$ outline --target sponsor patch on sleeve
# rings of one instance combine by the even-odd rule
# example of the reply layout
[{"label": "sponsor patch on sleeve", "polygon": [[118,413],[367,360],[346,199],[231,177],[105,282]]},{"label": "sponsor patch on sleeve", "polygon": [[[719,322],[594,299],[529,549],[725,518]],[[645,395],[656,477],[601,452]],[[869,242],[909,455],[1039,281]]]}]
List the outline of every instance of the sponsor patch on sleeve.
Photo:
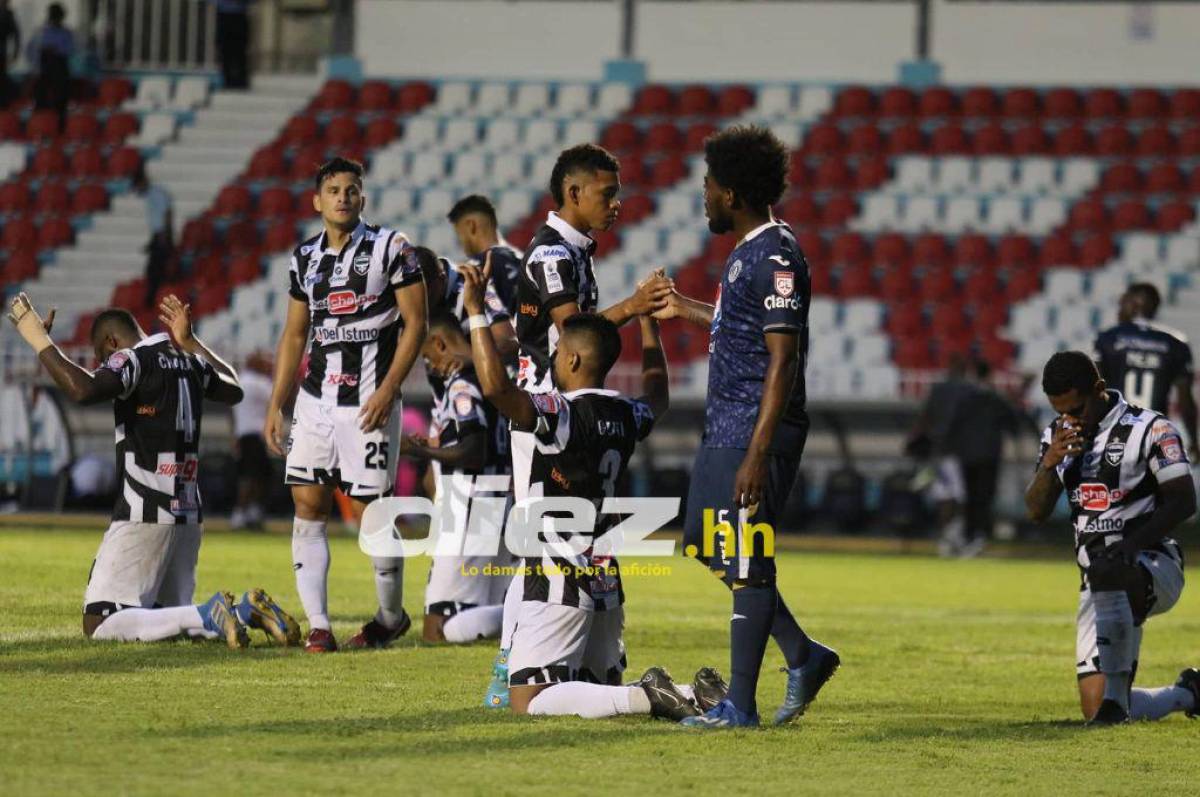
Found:
[{"label": "sponsor patch on sleeve", "polygon": [[563,292],[564,288],[563,280],[558,270],[558,263],[553,261],[543,263],[543,272],[547,291],[551,293]]},{"label": "sponsor patch on sleeve", "polygon": [[1159,446],[1161,453],[1160,461],[1162,465],[1169,465],[1184,462],[1186,461],[1184,450],[1181,439],[1177,434],[1170,434],[1162,437],[1159,441]]},{"label": "sponsor patch on sleeve", "polygon": [[454,399],[453,403],[456,414],[461,418],[466,418],[473,415],[474,407],[474,403],[471,396],[465,392],[460,392]]},{"label": "sponsor patch on sleeve", "polygon": [[530,394],[535,407],[539,413],[546,414],[558,414],[559,410],[557,398],[552,394],[546,393],[540,394]]},{"label": "sponsor patch on sleeve", "polygon": [[793,294],[795,286],[795,274],[790,271],[774,271],[774,285],[775,293],[784,298],[788,298]]}]

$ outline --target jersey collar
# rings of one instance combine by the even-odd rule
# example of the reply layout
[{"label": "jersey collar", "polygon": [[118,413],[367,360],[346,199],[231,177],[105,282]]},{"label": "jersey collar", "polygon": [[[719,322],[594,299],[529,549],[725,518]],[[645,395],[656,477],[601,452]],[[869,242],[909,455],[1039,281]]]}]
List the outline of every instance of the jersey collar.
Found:
[{"label": "jersey collar", "polygon": [[146,337],[135,344],[133,348],[137,348],[156,345],[165,342],[169,341],[169,335],[166,333],[158,333]]},{"label": "jersey collar", "polygon": [[366,227],[366,223],[360,217],[360,221],[341,250],[335,251],[328,248],[327,241],[327,231],[322,231],[318,240],[318,247],[323,255],[333,255],[339,258],[346,250],[355,248],[365,233]]},{"label": "jersey collar", "polygon": [[1115,403],[1108,413],[1103,417],[1098,425],[1098,430],[1108,429],[1116,423],[1129,410],[1130,406],[1119,391],[1115,390],[1106,391],[1109,396],[1115,398]]},{"label": "jersey collar", "polygon": [[577,247],[587,250],[589,254],[593,251],[596,244],[595,240],[590,236],[580,232],[567,222],[556,212],[550,211],[547,217],[546,224],[554,229],[569,243]]},{"label": "jersey collar", "polygon": [[778,225],[778,221],[772,218],[769,221],[752,230],[743,237],[735,246],[735,248],[740,246],[750,241],[768,229]]}]

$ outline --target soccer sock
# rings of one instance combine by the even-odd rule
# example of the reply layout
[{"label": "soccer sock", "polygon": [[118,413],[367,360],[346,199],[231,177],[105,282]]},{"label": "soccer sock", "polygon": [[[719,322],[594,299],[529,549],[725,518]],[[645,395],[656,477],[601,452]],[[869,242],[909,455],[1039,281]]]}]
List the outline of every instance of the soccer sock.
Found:
[{"label": "soccer sock", "polygon": [[523,576],[517,575],[511,581],[505,595],[503,606],[503,616],[500,641],[500,648],[506,650],[511,648],[512,635],[518,618],[520,606],[522,601],[524,580]]},{"label": "soccer sock", "polygon": [[1195,700],[1193,693],[1188,689],[1176,686],[1169,686],[1152,689],[1142,689],[1136,688],[1132,690],[1130,704],[1130,718],[1136,720],[1158,720],[1174,712],[1183,711],[1193,711]]},{"label": "soccer sock", "polygon": [[749,714],[757,713],[756,690],[763,657],[774,619],[777,601],[777,595],[774,585],[761,586],[747,586],[733,589],[733,616],[731,622],[731,677],[728,697],[739,710]]},{"label": "soccer sock", "polygon": [[555,684],[537,694],[528,706],[528,715],[575,715],[585,718],[600,718],[626,714],[649,714],[651,710],[649,698],[640,686],[609,686],[576,681]]},{"label": "soccer sock", "polygon": [[371,557],[374,573],[379,608],[375,620],[390,629],[398,627],[404,616],[402,601],[403,595],[403,569],[404,559],[399,557]]},{"label": "soccer sock", "polygon": [[784,656],[788,668],[795,669],[803,666],[808,660],[810,652],[810,640],[793,616],[776,587],[777,600],[774,619],[771,629],[771,634]]},{"label": "soccer sock", "polygon": [[93,638],[102,640],[133,641],[147,642],[164,640],[184,634],[212,638],[218,635],[204,630],[203,621],[196,606],[190,605],[157,609],[131,608],[113,613],[102,622],[93,633]]},{"label": "soccer sock", "polygon": [[1092,594],[1095,611],[1099,668],[1105,677],[1104,699],[1114,700],[1124,708],[1129,710],[1129,691],[1134,654],[1133,648],[1134,630],[1132,610],[1125,591],[1096,591]]},{"label": "soccer sock", "polygon": [[504,609],[503,605],[496,605],[470,608],[459,612],[445,621],[443,625],[443,633],[447,642],[461,643],[496,637],[500,633],[503,619]]},{"label": "soccer sock", "polygon": [[327,581],[330,564],[330,555],[326,529],[326,521],[308,520],[296,517],[293,524],[292,549],[297,588],[302,606],[311,628],[330,630],[327,603]]}]

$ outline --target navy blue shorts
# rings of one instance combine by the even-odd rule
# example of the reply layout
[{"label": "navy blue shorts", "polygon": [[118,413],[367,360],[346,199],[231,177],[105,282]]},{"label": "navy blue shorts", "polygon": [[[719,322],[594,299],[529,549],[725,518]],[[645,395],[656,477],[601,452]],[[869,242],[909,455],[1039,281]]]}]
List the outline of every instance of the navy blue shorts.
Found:
[{"label": "navy blue shorts", "polygon": [[749,517],[735,502],[733,494],[736,475],[746,453],[744,449],[700,447],[692,471],[685,513],[684,553],[699,559],[727,583],[775,583],[774,537],[779,531],[778,522],[792,489],[799,468],[799,457],[767,455],[767,480],[764,493],[754,515]]}]

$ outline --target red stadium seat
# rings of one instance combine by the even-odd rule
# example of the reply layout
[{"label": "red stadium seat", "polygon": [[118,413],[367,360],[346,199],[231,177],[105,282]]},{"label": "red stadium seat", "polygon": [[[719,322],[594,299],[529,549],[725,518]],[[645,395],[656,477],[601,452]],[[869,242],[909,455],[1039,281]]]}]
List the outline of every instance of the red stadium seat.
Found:
[{"label": "red stadium seat", "polygon": [[56,215],[68,213],[70,205],[70,192],[64,183],[47,181],[43,183],[35,198],[34,205],[34,211],[40,215]]},{"label": "red stadium seat", "polygon": [[941,126],[931,135],[930,149],[932,153],[940,155],[963,154],[970,152],[970,143],[964,130],[957,124],[953,123]]},{"label": "red stadium seat", "polygon": [[688,175],[688,167],[682,156],[676,153],[658,159],[651,168],[650,185],[655,188],[663,188],[677,183]]},{"label": "red stadium seat", "polygon": [[7,221],[0,236],[0,247],[10,254],[17,253],[27,253],[36,251],[38,247],[38,231],[30,217],[21,217]]},{"label": "red stadium seat", "polygon": [[861,234],[846,231],[833,240],[830,252],[830,261],[838,265],[866,262],[870,255],[868,244]]},{"label": "red stadium seat", "polygon": [[804,150],[816,154],[827,154],[839,152],[845,147],[844,136],[836,125],[829,123],[822,123],[813,127],[804,139]]},{"label": "red stadium seat", "polygon": [[116,108],[134,96],[134,88],[132,82],[124,78],[116,77],[107,77],[100,81],[97,93],[98,105],[107,108]]},{"label": "red stadium seat", "polygon": [[360,130],[356,119],[351,115],[343,115],[335,118],[329,122],[324,131],[325,144],[330,147],[343,148],[358,144],[360,137]]},{"label": "red stadium seat", "polygon": [[1135,118],[1154,118],[1166,116],[1168,111],[1167,101],[1161,92],[1156,89],[1146,88],[1139,88],[1131,91],[1129,95],[1128,116]]},{"label": "red stadium seat", "polygon": [[68,161],[62,149],[53,145],[43,147],[36,151],[31,162],[29,171],[33,176],[42,177],[66,176],[68,169]]},{"label": "red stadium seat", "polygon": [[1006,236],[1000,240],[997,246],[997,264],[1000,268],[1019,269],[1036,268],[1036,250],[1032,242],[1026,236],[1014,233]]},{"label": "red stadium seat", "polygon": [[27,250],[19,252],[9,252],[0,267],[0,276],[6,284],[10,285],[14,283],[35,278],[40,270],[36,254],[31,251]]},{"label": "red stadium seat", "polygon": [[1061,235],[1056,235],[1049,238],[1042,244],[1039,254],[1039,258],[1043,268],[1064,265],[1072,265],[1078,263],[1078,253],[1073,243],[1069,237]]},{"label": "red stadium seat", "polygon": [[406,84],[399,89],[396,104],[399,111],[406,113],[411,113],[420,109],[432,101],[435,96],[435,90],[431,84],[421,81],[414,81]]},{"label": "red stadium seat", "polygon": [[999,101],[994,90],[988,87],[977,86],[968,89],[964,92],[962,100],[962,114],[967,117],[984,117],[997,115],[1000,109]]},{"label": "red stadium seat", "polygon": [[141,156],[137,150],[127,146],[117,148],[110,156],[108,162],[108,172],[110,177],[119,178],[131,178],[141,166]]},{"label": "red stadium seat", "polygon": [[1020,128],[1012,134],[1012,151],[1014,155],[1034,155],[1045,154],[1050,151],[1049,140],[1045,132],[1040,126],[1034,124]]},{"label": "red stadium seat", "polygon": [[819,220],[819,210],[811,195],[804,193],[794,195],[785,201],[780,210],[780,217],[794,227],[805,227],[816,225]]},{"label": "red stadium seat", "polygon": [[1002,293],[1002,288],[995,271],[985,268],[971,270],[964,283],[962,293],[964,301],[970,304],[986,304],[995,301]]},{"label": "red stadium seat", "polygon": [[831,270],[827,267],[822,265],[812,269],[810,273],[811,292],[813,296],[829,296],[834,293],[833,278]]},{"label": "red stadium seat", "polygon": [[[648,170],[642,156],[638,153],[621,155],[620,164],[621,168],[620,175],[623,185],[634,186],[643,184],[646,180]],[[539,214],[538,225],[545,219],[546,211]]]},{"label": "red stadium seat", "polygon": [[1145,204],[1141,201],[1136,199],[1129,199],[1119,204],[1112,213],[1112,223],[1113,229],[1120,232],[1137,229],[1147,228],[1151,226],[1151,215]]},{"label": "red stadium seat", "polygon": [[146,297],[147,283],[143,277],[117,284],[109,299],[109,304],[114,307],[131,308],[143,306]]},{"label": "red stadium seat", "polygon": [[[899,301],[915,297],[915,284],[910,270],[900,267],[894,267],[885,271],[879,282],[880,295],[890,301]],[[917,317],[920,318],[919,307],[914,304],[913,309],[917,311]]]},{"label": "red stadium seat", "polygon": [[304,115],[298,115],[291,118],[286,124],[282,134],[282,143],[291,146],[301,147],[315,141],[319,137],[320,131],[319,125],[315,117]]},{"label": "red stadium seat", "polygon": [[108,144],[119,144],[138,132],[140,124],[136,115],[130,113],[121,112],[110,115],[105,123],[103,133],[103,141]]},{"label": "red stadium seat", "polygon": [[1085,114],[1091,119],[1110,118],[1121,116],[1124,111],[1122,96],[1115,90],[1110,88],[1096,88],[1088,91],[1085,97]]},{"label": "red stadium seat", "polygon": [[323,85],[314,101],[313,106],[318,109],[325,110],[338,110],[352,108],[355,104],[355,89],[348,81],[335,79],[328,81]]},{"label": "red stadium seat", "polygon": [[692,153],[703,150],[706,139],[718,131],[717,125],[705,122],[699,122],[689,127],[686,132],[683,145],[685,152]]},{"label": "red stadium seat", "polygon": [[957,114],[957,103],[954,93],[943,86],[933,86],[924,90],[920,96],[918,112],[922,117],[943,117]]},{"label": "red stadium seat", "polygon": [[1187,192],[1194,194],[1200,194],[1200,165],[1192,170],[1188,180]]},{"label": "red stadium seat", "polygon": [[790,157],[788,180],[789,184],[795,188],[808,188],[811,180],[811,172],[805,160],[804,154],[798,151],[794,151]]},{"label": "red stadium seat", "polygon": [[900,86],[894,86],[885,89],[880,98],[879,110],[881,115],[889,117],[906,116],[911,116],[915,114],[917,109],[917,98],[910,89]]},{"label": "red stadium seat", "polygon": [[253,205],[253,199],[250,192],[245,186],[238,184],[233,184],[223,187],[219,192],[213,207],[217,216],[235,216],[240,217],[249,214]]},{"label": "red stadium seat", "polygon": [[672,122],[661,122],[653,125],[648,129],[643,140],[643,148],[650,152],[674,152],[680,149],[683,141],[683,137],[679,129]]},{"label": "red stadium seat", "polygon": [[219,283],[207,286],[197,292],[191,306],[191,313],[197,317],[203,317],[217,312],[228,306],[229,302],[231,286],[224,283]]},{"label": "red stadium seat", "polygon": [[98,138],[100,131],[100,124],[97,118],[89,112],[83,111],[77,111],[68,116],[64,132],[64,138],[68,141],[77,143],[82,142],[88,142]]},{"label": "red stadium seat", "polygon": [[223,238],[224,245],[227,250],[234,252],[257,249],[260,237],[256,224],[251,221],[246,220],[233,223],[226,228]]},{"label": "red stadium seat", "polygon": [[1176,119],[1190,119],[1200,118],[1200,89],[1179,89],[1172,93],[1169,102],[1171,116]]},{"label": "red stadium seat", "polygon": [[972,310],[972,326],[976,333],[984,333],[980,336],[994,336],[996,330],[1007,323],[1009,311],[1007,304],[996,299],[1003,295],[1003,287],[997,283],[992,293],[983,300],[976,303]]},{"label": "red stadium seat", "polygon": [[843,226],[858,213],[858,207],[856,201],[851,195],[843,194],[837,194],[826,201],[821,210],[821,221],[824,226]]},{"label": "red stadium seat", "polygon": [[217,253],[208,253],[196,259],[193,264],[193,283],[199,286],[206,286],[227,283],[222,255]]},{"label": "red stadium seat", "polygon": [[[885,289],[884,296],[891,302],[888,307],[884,324],[884,328],[893,336],[900,338],[917,338],[925,326],[925,319],[920,305],[914,302],[905,302],[901,303],[895,299]],[[884,280],[892,279],[892,273],[903,276],[908,276],[911,283],[911,275],[904,275],[903,272],[895,271],[885,275]],[[910,284],[910,291],[898,294],[898,296],[908,297],[912,296]]]},{"label": "red stadium seat", "polygon": [[941,304],[934,309],[930,316],[930,330],[936,339],[958,338],[967,334],[969,327],[962,307],[955,304]]},{"label": "red stadium seat", "polygon": [[1103,172],[1100,183],[1102,191],[1110,193],[1130,193],[1140,191],[1142,187],[1142,174],[1134,164],[1126,162],[1113,165]]},{"label": "red stadium seat", "polygon": [[895,128],[888,137],[887,144],[887,151],[891,154],[903,154],[923,152],[927,149],[925,134],[919,124],[913,123],[908,123]]},{"label": "red stadium seat", "polygon": [[846,151],[852,154],[872,154],[882,151],[884,138],[874,123],[866,122],[853,129],[848,137]]},{"label": "red stadium seat", "polygon": [[1044,110],[1045,116],[1055,118],[1068,118],[1081,116],[1083,112],[1083,102],[1078,92],[1074,89],[1061,87],[1049,90],[1045,96]]},{"label": "red stadium seat", "polygon": [[281,179],[288,174],[287,162],[280,148],[274,145],[268,145],[258,149],[251,157],[248,162],[244,177],[250,180],[268,180]]},{"label": "red stadium seat", "polygon": [[70,244],[75,236],[71,223],[66,218],[58,217],[52,217],[43,222],[38,229],[38,248],[43,250],[56,248]]},{"label": "red stadium seat", "polygon": [[928,340],[922,336],[916,335],[910,338],[899,338],[894,341],[893,354],[892,358],[894,363],[901,368],[914,369],[928,369],[933,367],[934,363],[933,358],[930,352]]},{"label": "red stadium seat", "polygon": [[1137,136],[1136,151],[1139,156],[1148,157],[1163,157],[1172,155],[1176,148],[1176,141],[1170,129],[1164,125],[1158,125],[1144,130]]},{"label": "red stadium seat", "polygon": [[675,98],[673,92],[668,87],[657,84],[651,84],[640,88],[635,97],[632,113],[639,115],[666,115],[674,112],[675,104]]},{"label": "red stadium seat", "polygon": [[894,233],[886,233],[876,237],[871,250],[871,259],[874,264],[884,266],[907,266],[911,264],[911,251],[907,240],[904,236]]},{"label": "red stadium seat", "polygon": [[193,252],[199,252],[207,250],[214,244],[216,237],[213,225],[209,218],[202,216],[188,220],[185,224],[181,233],[180,246],[184,251]]},{"label": "red stadium seat", "polygon": [[865,263],[860,263],[842,269],[838,282],[837,294],[845,299],[878,296],[879,290],[876,284],[869,265]]},{"label": "red stadium seat", "polygon": [[1069,219],[1070,226],[1076,230],[1093,231],[1099,231],[1107,229],[1110,224],[1109,214],[1103,202],[1095,198],[1078,201],[1071,209]]},{"label": "red stadium seat", "polygon": [[939,266],[949,262],[950,250],[943,236],[935,233],[926,233],[917,237],[913,245],[913,263],[919,266]]},{"label": "red stadium seat", "polygon": [[0,113],[0,141],[14,141],[23,138],[23,133],[21,121],[19,115],[13,111],[3,110]]},{"label": "red stadium seat", "polygon": [[925,303],[937,303],[950,300],[956,296],[958,288],[954,275],[953,269],[949,267],[925,268],[917,282],[918,294]]},{"label": "red stadium seat", "polygon": [[871,190],[877,188],[889,179],[890,175],[888,158],[881,156],[860,160],[855,171],[855,187],[860,190]]},{"label": "red stadium seat", "polygon": [[620,245],[620,238],[618,233],[612,231],[592,230],[591,235],[597,244],[595,252],[598,254],[608,254],[616,250]]},{"label": "red stadium seat", "polygon": [[[829,249],[823,237],[818,233],[811,231],[802,231],[797,236],[797,242],[809,263],[822,265],[829,261]],[[794,224],[791,217],[784,217],[785,221]]]},{"label": "red stadium seat", "polygon": [[8,182],[0,186],[0,213],[9,214],[22,213],[32,207],[32,199],[28,186],[22,183]]},{"label": "red stadium seat", "polygon": [[706,115],[712,114],[716,105],[716,98],[708,87],[700,85],[694,85],[683,88],[679,95],[677,106],[677,112],[681,115],[689,116]]},{"label": "red stadium seat", "polygon": [[1178,154],[1182,157],[1193,157],[1200,156],[1200,126],[1185,129],[1180,135],[1178,141]]},{"label": "red stadium seat", "polygon": [[723,88],[718,95],[716,114],[723,116],[729,116],[738,115],[754,105],[756,96],[753,90],[746,86],[736,85]]},{"label": "red stadium seat", "polygon": [[262,275],[261,260],[258,252],[248,252],[233,258],[230,263],[229,272],[230,283],[235,286],[257,281]]},{"label": "red stadium seat", "polygon": [[954,262],[960,266],[990,266],[993,261],[993,255],[989,240],[982,235],[969,233],[960,236],[954,246]]},{"label": "red stadium seat", "polygon": [[358,103],[359,109],[365,111],[387,111],[391,109],[393,102],[393,96],[391,86],[384,81],[373,80],[364,82],[359,90]]},{"label": "red stadium seat", "polygon": [[973,152],[978,155],[1001,155],[1008,154],[1011,150],[1011,144],[1007,133],[1004,127],[997,123],[991,123],[975,132],[973,139]]},{"label": "red stadium seat", "polygon": [[986,337],[980,341],[979,356],[994,369],[998,370],[1006,368],[1008,364],[1012,362],[1016,352],[1016,346],[1010,341],[997,337]]},{"label": "red stadium seat", "polygon": [[1079,252],[1079,265],[1085,268],[1094,268],[1106,264],[1116,256],[1116,248],[1111,237],[1105,234],[1098,234],[1090,237],[1081,244]]},{"label": "red stadium seat", "polygon": [[276,252],[287,251],[294,248],[297,242],[297,236],[295,224],[289,220],[275,222],[268,229],[264,241],[264,249],[268,252]]},{"label": "red stadium seat", "polygon": [[1134,145],[1133,137],[1127,128],[1121,125],[1116,125],[1105,128],[1096,137],[1096,151],[1099,155],[1109,157],[1125,156],[1132,153]]},{"label": "red stadium seat", "polygon": [[35,143],[40,143],[50,139],[57,138],[60,132],[60,123],[58,114],[53,110],[35,110],[30,117],[26,127],[26,138]]},{"label": "red stadium seat", "polygon": [[1036,92],[1029,88],[1016,88],[1006,91],[1003,100],[1003,115],[1012,118],[1026,118],[1038,116],[1040,110],[1040,101]]},{"label": "red stadium seat", "polygon": [[1195,209],[1193,203],[1181,201],[1175,201],[1166,204],[1159,208],[1155,221],[1157,229],[1162,232],[1174,232],[1184,225],[1192,222],[1195,218]]},{"label": "red stadium seat", "polygon": [[626,121],[617,121],[610,124],[605,130],[601,138],[601,146],[613,152],[623,152],[636,149],[641,142],[641,133],[635,125]]},{"label": "red stadium seat", "polygon": [[293,199],[291,193],[287,188],[279,187],[272,187],[261,192],[258,198],[257,207],[257,216],[264,218],[290,217],[293,212]]},{"label": "red stadium seat", "polygon": [[306,182],[310,181],[327,158],[325,149],[320,146],[313,146],[302,149],[293,156],[289,168],[289,175],[293,181],[298,182],[302,181]]},{"label": "red stadium seat", "polygon": [[381,117],[373,120],[367,124],[363,138],[363,144],[369,149],[376,149],[384,146],[396,138],[399,134],[399,127],[391,117]]},{"label": "red stadium seat", "polygon": [[[1021,301],[1041,291],[1041,275],[1038,271],[1030,270],[1025,270],[1011,273],[1005,283],[1005,297],[1010,304]],[[1073,248],[1071,254],[1072,260],[1067,262],[1073,263],[1074,253]]]},{"label": "red stadium seat", "polygon": [[841,190],[850,188],[853,183],[853,176],[846,162],[839,158],[827,158],[820,163],[815,172],[813,183],[814,187],[819,190]]},{"label": "red stadium seat", "polygon": [[99,183],[88,183],[79,186],[75,191],[72,197],[71,212],[77,215],[88,214],[103,211],[108,207],[108,194],[104,185]]},{"label": "red stadium seat", "polygon": [[1094,152],[1094,144],[1091,134],[1082,124],[1077,123],[1063,128],[1053,137],[1053,154],[1061,156],[1084,155]]},{"label": "red stadium seat", "polygon": [[628,224],[637,223],[653,213],[655,205],[653,198],[649,195],[642,193],[635,193],[621,199],[620,215],[622,223]]},{"label": "red stadium seat", "polygon": [[872,115],[875,110],[875,99],[873,93],[867,88],[860,86],[849,86],[838,92],[835,99],[834,112],[836,116],[865,116]]},{"label": "red stadium seat", "polygon": [[1181,192],[1186,189],[1186,181],[1182,172],[1176,164],[1171,162],[1160,162],[1149,169],[1146,177],[1145,186],[1146,191],[1152,193],[1170,193]]},{"label": "red stadium seat", "polygon": [[103,176],[106,172],[106,163],[100,149],[94,146],[76,148],[70,159],[70,171],[73,178],[97,178]]}]

